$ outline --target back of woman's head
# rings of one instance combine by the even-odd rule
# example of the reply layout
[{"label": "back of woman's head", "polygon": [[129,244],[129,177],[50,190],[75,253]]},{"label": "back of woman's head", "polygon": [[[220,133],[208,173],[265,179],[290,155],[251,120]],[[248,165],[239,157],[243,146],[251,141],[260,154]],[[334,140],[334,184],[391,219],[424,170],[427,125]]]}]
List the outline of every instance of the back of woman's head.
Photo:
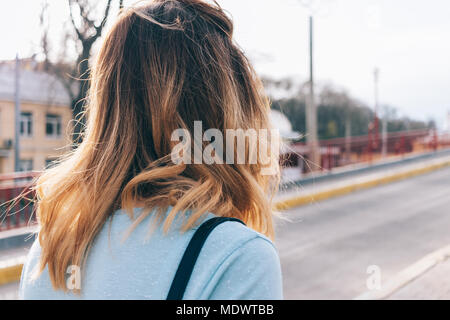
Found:
[{"label": "back of woman's head", "polygon": [[[158,209],[156,214],[166,217],[163,228],[167,231],[176,215],[190,214],[184,226],[186,231],[207,213],[239,218],[252,228],[269,236],[273,235],[270,189],[274,178],[263,174],[261,163],[242,163],[231,161],[224,163],[174,163],[171,154],[178,142],[172,139],[174,130],[183,129],[195,136],[194,123],[201,123],[202,130],[217,129],[224,133],[229,129],[256,130],[269,129],[269,105],[262,93],[260,83],[244,54],[233,42],[233,23],[220,7],[200,0],[155,0],[141,6],[127,9],[123,11],[105,39],[92,69],[90,92],[86,109],[87,122],[82,144],[56,166],[44,172],[37,182],[37,213],[41,227],[40,238],[42,248],[41,271],[47,264],[54,288],[65,289],[65,271],[68,265],[82,265],[92,241],[103,225],[116,209],[123,207],[138,224],[154,209]],[[257,147],[247,140],[243,151],[248,157]],[[132,210],[139,203],[146,208],[140,216],[133,217]],[[193,150],[202,149],[208,143],[201,140],[202,146],[192,142]],[[234,160],[240,155],[233,155],[230,160]]]}]

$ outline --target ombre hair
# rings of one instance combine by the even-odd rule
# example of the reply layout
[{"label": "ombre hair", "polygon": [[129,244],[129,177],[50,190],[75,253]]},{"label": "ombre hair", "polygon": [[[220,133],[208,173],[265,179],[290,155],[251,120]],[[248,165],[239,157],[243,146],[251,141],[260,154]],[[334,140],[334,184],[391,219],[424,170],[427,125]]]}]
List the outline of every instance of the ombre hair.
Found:
[{"label": "ombre hair", "polygon": [[[204,129],[270,129],[269,102],[263,92],[262,85],[244,54],[233,41],[233,23],[218,4],[197,0],[153,0],[139,6],[123,10],[105,39],[92,69],[90,90],[86,107],[86,126],[81,144],[55,166],[45,171],[38,179],[35,188],[37,199],[36,211],[40,226],[39,241],[42,249],[39,269],[41,273],[47,265],[52,284],[55,289],[67,290],[65,284],[66,269],[70,265],[83,266],[95,236],[118,209],[123,209],[137,225],[150,215],[166,218],[159,220],[167,233],[177,215],[185,216],[182,232],[195,227],[206,214],[239,218],[251,228],[273,238],[272,197],[278,185],[279,176],[263,176],[261,164],[173,164],[170,156],[176,142],[171,141],[172,132],[180,128],[193,131],[194,121],[201,121]],[[133,216],[133,210],[138,202],[144,208],[139,216]],[[249,153],[254,146],[247,142],[245,151]]]}]

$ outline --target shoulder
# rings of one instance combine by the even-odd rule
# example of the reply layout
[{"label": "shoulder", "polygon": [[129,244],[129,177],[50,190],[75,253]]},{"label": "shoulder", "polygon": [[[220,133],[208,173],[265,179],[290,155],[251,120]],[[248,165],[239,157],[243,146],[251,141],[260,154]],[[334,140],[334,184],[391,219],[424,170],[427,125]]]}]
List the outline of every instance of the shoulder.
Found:
[{"label": "shoulder", "polygon": [[[39,264],[41,253],[41,247],[39,241],[37,233],[35,239],[33,243],[28,252],[26,260],[23,266],[21,276],[19,288],[19,299],[39,299],[39,296],[34,294],[35,290],[42,283],[42,273],[38,278],[34,278],[39,274]],[[44,298],[44,296],[41,297]]]},{"label": "shoulder", "polygon": [[217,226],[208,238],[205,247],[212,247],[228,249],[229,253],[236,251],[247,253],[267,253],[276,254],[277,252],[275,245],[268,237],[250,228],[245,225],[235,221],[227,221]]},{"label": "shoulder", "polygon": [[281,267],[277,250],[273,242],[262,234],[237,222],[225,222],[218,226],[209,236],[203,248],[199,258],[202,262],[195,268],[209,270],[202,274],[209,274],[208,279],[202,279],[205,286],[199,289],[199,296],[190,296],[205,299],[282,299]]},{"label": "shoulder", "polygon": [[28,252],[27,256],[22,273],[22,277],[27,270],[27,273],[33,267],[38,264],[40,258],[41,252],[41,248],[37,232],[35,235],[34,233],[34,238],[35,238]]}]

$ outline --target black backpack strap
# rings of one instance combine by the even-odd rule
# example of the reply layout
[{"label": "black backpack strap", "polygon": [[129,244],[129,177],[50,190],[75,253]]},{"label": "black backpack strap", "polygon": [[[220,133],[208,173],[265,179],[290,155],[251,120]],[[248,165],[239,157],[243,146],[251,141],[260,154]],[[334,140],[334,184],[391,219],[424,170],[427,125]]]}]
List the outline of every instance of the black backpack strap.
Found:
[{"label": "black backpack strap", "polygon": [[203,223],[196,231],[191,239],[179,265],[167,297],[167,300],[182,300],[187,286],[197,260],[203,246],[210,233],[219,225],[228,221],[235,221],[244,224],[241,220],[233,218],[219,217],[214,217]]}]

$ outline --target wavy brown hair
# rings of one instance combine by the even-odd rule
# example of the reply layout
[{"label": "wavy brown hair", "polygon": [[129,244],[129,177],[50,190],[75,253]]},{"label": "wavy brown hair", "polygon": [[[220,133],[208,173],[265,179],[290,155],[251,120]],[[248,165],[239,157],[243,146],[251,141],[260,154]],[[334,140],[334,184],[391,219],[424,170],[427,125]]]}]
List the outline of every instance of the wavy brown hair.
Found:
[{"label": "wavy brown hair", "polygon": [[[233,41],[233,23],[217,3],[212,4],[199,0],[155,0],[123,11],[105,39],[92,69],[91,85],[86,110],[86,127],[81,144],[58,164],[41,175],[36,184],[37,214],[40,225],[39,241],[42,248],[40,272],[47,266],[54,289],[65,289],[65,272],[69,265],[83,265],[95,236],[117,209],[123,208],[134,221],[134,227],[150,214],[165,216],[163,228],[168,231],[176,215],[186,216],[183,232],[193,227],[208,213],[241,219],[250,227],[273,238],[271,201],[278,177],[262,175],[262,164],[176,165],[170,161],[171,150],[177,144],[171,140],[172,131],[181,128],[193,132],[194,121],[201,121],[204,129],[269,129],[269,104],[262,91],[262,85],[244,54]],[[145,208],[138,217],[133,216],[133,209],[139,203]],[[256,147],[246,142],[246,153]]]}]

